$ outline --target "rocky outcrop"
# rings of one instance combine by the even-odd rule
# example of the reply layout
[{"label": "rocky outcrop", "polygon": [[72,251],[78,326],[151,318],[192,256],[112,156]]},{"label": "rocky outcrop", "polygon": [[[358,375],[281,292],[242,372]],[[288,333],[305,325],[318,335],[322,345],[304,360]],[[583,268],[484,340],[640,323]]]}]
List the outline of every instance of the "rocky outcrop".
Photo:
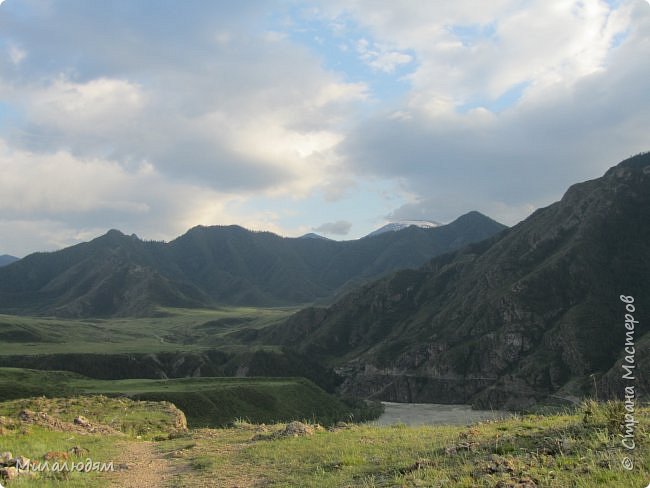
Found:
[{"label": "rocky outcrop", "polygon": [[31,424],[53,430],[67,432],[72,432],[80,434],[95,434],[124,435],[119,431],[106,425],[100,424],[93,424],[81,416],[77,416],[73,422],[68,422],[44,412],[37,412],[25,409],[18,414],[18,419],[24,424]]}]

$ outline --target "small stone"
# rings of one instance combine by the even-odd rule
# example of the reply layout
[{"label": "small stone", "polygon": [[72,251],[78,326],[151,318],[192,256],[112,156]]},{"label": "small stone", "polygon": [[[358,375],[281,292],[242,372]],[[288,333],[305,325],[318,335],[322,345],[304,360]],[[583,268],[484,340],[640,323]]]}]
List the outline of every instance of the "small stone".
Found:
[{"label": "small stone", "polygon": [[90,427],[91,425],[90,421],[81,415],[76,417],[73,419],[74,424],[79,425],[83,427]]},{"label": "small stone", "polygon": [[17,468],[13,467],[3,467],[5,468],[0,468],[0,478],[2,478],[8,481],[17,478],[19,475]]}]

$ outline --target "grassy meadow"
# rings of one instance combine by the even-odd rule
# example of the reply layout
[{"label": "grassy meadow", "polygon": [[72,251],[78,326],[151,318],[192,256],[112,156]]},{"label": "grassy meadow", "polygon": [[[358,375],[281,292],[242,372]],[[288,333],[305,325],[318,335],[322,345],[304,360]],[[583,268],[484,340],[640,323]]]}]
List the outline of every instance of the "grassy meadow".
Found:
[{"label": "grassy meadow", "polygon": [[294,308],[225,307],[217,309],[181,309],[161,308],[157,317],[137,318],[79,319],[0,315],[0,356],[81,353],[109,354],[113,353],[151,353],[167,351],[192,351],[233,345],[226,334],[243,328],[262,328],[282,320],[298,309]]},{"label": "grassy meadow", "polygon": [[[256,486],[334,488],[341,487],[527,487],[590,488],[595,486],[614,487],[645,487],[650,479],[649,410],[643,410],[637,432],[638,446],[633,455],[637,467],[631,471],[624,470],[620,461],[629,454],[621,445],[618,433],[608,427],[611,417],[606,406],[598,406],[596,417],[585,421],[583,411],[545,416],[529,416],[464,426],[379,427],[363,425],[318,432],[310,437],[258,440],[251,434],[263,430],[258,426],[244,426],[226,431],[197,431],[190,433],[194,446],[184,452],[190,464],[199,458],[203,464],[178,486]],[[162,452],[181,444],[181,439],[160,444]],[[238,485],[238,469],[246,465],[245,483]],[[232,445],[240,446],[217,457],[212,454]],[[219,480],[220,484],[209,485],[209,480]]]}]

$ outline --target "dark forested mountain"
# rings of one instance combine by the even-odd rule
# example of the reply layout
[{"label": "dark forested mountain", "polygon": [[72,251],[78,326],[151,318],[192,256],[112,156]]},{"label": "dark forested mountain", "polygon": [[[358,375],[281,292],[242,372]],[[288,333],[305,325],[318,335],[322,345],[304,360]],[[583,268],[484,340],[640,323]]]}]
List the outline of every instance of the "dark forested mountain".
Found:
[{"label": "dark forested mountain", "polygon": [[261,306],[299,304],[330,297],[352,286],[396,269],[419,266],[434,256],[489,237],[503,230],[504,226],[476,212],[472,212],[447,225],[432,229],[411,228],[360,240],[339,242],[326,239],[286,238],[267,232],[252,232],[237,226],[196,227],[169,243],[147,242],[114,230],[94,240],[51,253],[36,253],[0,269],[0,313],[37,313],[71,316],[141,315],[152,313],[158,305],[190,307],[224,304]]},{"label": "dark forested mountain", "polygon": [[625,304],[618,298],[622,295],[632,296],[640,320],[635,329],[637,393],[648,392],[650,365],[650,260],[650,153],[631,158],[610,169],[603,177],[571,186],[560,202],[539,210],[520,224],[488,240],[436,258],[418,270],[401,271],[354,291],[329,308],[310,308],[299,312],[284,323],[261,332],[241,331],[240,337],[291,346],[339,366],[347,377],[344,389],[353,393],[388,400],[438,402],[472,402],[481,406],[518,407],[545,398],[570,398],[573,393],[594,393],[594,377],[597,381],[598,394],[622,394],[620,362],[625,355]]},{"label": "dark forested mountain", "polygon": [[4,254],[6,255],[0,255],[0,267],[2,267],[12,263],[18,260],[19,258],[10,255]]}]

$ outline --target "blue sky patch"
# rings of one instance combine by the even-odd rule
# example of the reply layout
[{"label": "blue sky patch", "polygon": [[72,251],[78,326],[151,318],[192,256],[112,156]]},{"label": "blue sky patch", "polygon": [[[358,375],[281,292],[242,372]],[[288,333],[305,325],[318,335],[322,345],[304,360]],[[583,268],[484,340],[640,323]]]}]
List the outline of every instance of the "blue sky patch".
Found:
[{"label": "blue sky patch", "polygon": [[410,90],[410,83],[406,76],[415,70],[417,63],[415,52],[411,50],[403,51],[399,49],[399,53],[411,57],[410,62],[395,64],[393,70],[389,72],[374,67],[364,60],[360,47],[367,42],[367,51],[377,51],[382,48],[376,44],[371,33],[350,19],[338,18],[334,20],[309,17],[299,8],[295,8],[290,11],[290,22],[283,16],[270,17],[269,29],[284,32],[292,42],[305,46],[319,57],[324,68],[340,74],[345,82],[355,83],[362,82],[368,85],[373,98],[387,104],[398,100]]},{"label": "blue sky patch", "polygon": [[497,27],[496,21],[485,24],[478,24],[456,25],[450,27],[449,30],[453,35],[461,41],[464,46],[470,46],[476,43],[477,40],[491,39],[496,37]]}]

